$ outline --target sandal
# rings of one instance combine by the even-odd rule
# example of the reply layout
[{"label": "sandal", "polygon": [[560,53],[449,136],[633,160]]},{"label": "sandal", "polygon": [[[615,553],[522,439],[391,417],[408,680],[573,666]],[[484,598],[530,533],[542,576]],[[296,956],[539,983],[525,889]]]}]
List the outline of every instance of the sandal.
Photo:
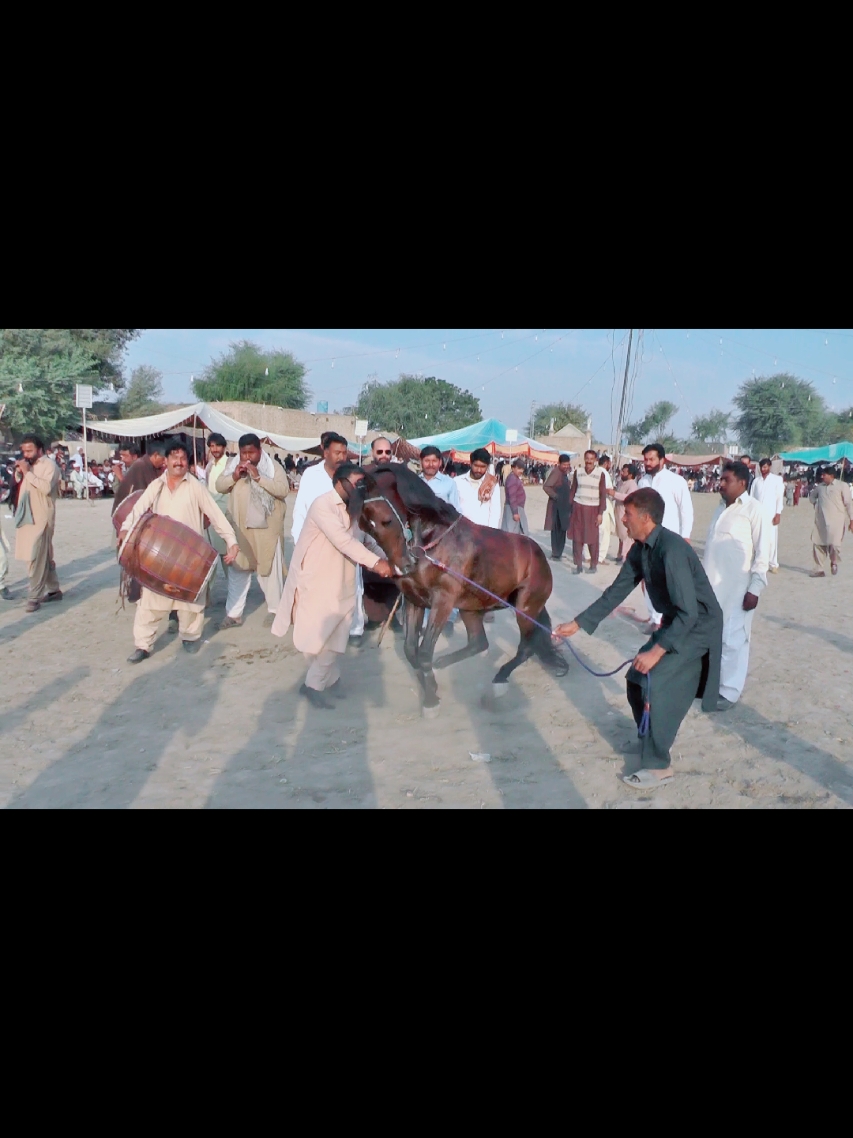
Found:
[{"label": "sandal", "polygon": [[635,788],[651,788],[672,781],[672,774],[668,775],[662,778],[659,778],[647,768],[642,768],[630,775],[623,776],[622,780],[625,784]]}]

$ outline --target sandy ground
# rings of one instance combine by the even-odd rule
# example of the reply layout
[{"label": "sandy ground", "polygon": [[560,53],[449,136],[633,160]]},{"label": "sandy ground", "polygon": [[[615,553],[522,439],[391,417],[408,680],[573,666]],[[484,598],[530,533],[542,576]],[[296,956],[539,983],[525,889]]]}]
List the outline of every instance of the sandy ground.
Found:
[{"label": "sandy ground", "polygon": [[[117,599],[118,573],[111,542],[110,503],[62,502],[58,506],[56,554],[65,601],[25,615],[25,566],[13,561],[9,582],[16,601],[0,604],[0,654],[3,682],[0,710],[0,805],[18,807],[259,807],[502,808],[842,807],[853,804],[853,703],[851,699],[853,538],[837,579],[809,580],[811,508],[807,502],[782,514],[779,574],[772,576],[754,619],[750,676],[740,705],[726,714],[703,715],[697,702],[684,722],[674,748],[676,778],[650,793],[629,789],[618,778],[624,767],[619,747],[636,736],[620,677],[596,679],[574,662],[566,678],[555,679],[533,660],[516,671],[498,710],[485,710],[479,702],[498,667],[515,649],[518,631],[510,614],[499,614],[489,631],[489,653],[437,673],[443,703],[440,719],[422,720],[417,686],[398,637],[389,633],[377,650],[375,632],[343,659],[343,680],[350,694],[335,712],[316,711],[298,693],[305,665],[289,641],[271,637],[260,591],[253,582],[245,626],[221,632],[225,581],[216,579],[201,652],[192,658],[164,628],[150,661],[131,668],[133,609],[122,610]],[[635,653],[644,638],[631,620],[614,615],[592,639],[581,633],[572,642],[596,671],[608,670]],[[568,559],[553,565],[555,582],[549,610],[555,621],[570,619],[615,578],[617,566],[577,578]],[[527,510],[536,537],[549,552],[542,489],[530,489]],[[701,547],[717,496],[695,494],[697,549]],[[452,641],[440,637],[438,653],[461,643],[461,627]],[[490,763],[473,761],[469,752],[491,754]],[[11,541],[13,525],[4,515],[2,523]]]}]

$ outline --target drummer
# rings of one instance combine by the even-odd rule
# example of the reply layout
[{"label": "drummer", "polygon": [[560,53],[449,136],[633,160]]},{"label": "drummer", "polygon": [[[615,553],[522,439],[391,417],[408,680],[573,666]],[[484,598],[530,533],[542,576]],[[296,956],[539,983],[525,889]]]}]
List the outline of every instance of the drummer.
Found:
[{"label": "drummer", "polygon": [[[203,537],[206,516],[211,526],[228,547],[223,561],[230,565],[236,558],[239,551],[233,529],[205,486],[189,473],[190,458],[188,448],[180,440],[169,440],[165,446],[166,471],[147,488],[122,526],[120,537],[124,538],[147,510],[176,519]],[[150,656],[160,623],[173,609],[177,610],[184,650],[194,654],[199,649],[204,616],[204,605],[171,600],[143,587],[134,622],[135,651],[127,660],[134,665]]]}]

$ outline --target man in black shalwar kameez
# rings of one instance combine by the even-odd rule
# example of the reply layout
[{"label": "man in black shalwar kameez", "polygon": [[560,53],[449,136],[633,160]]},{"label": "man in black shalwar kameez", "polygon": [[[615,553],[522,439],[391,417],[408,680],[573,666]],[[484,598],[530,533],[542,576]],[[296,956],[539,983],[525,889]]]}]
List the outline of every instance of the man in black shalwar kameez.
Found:
[{"label": "man in black shalwar kameez", "polygon": [[694,698],[703,697],[703,711],[715,711],[720,682],[723,613],[695,550],[677,534],[661,527],[665,503],[656,491],[644,487],[625,498],[624,525],[634,543],[615,582],[574,621],[555,628],[555,635],[569,636],[581,629],[590,634],[643,580],[655,609],[663,614],[661,626],[638,653],[627,674],[627,698],[639,728],[642,719],[650,675],[650,730],[641,739],[641,769],[623,779],[631,786],[651,787],[672,777],[670,749]]}]

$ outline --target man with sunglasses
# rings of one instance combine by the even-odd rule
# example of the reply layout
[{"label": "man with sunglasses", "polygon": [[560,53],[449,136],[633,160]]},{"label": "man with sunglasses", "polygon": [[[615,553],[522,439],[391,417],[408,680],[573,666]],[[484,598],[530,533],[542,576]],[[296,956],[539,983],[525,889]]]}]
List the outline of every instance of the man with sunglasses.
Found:
[{"label": "man with sunglasses", "polygon": [[379,469],[387,467],[391,465],[392,455],[392,449],[390,441],[386,438],[380,436],[371,442],[371,454],[374,466]]}]

